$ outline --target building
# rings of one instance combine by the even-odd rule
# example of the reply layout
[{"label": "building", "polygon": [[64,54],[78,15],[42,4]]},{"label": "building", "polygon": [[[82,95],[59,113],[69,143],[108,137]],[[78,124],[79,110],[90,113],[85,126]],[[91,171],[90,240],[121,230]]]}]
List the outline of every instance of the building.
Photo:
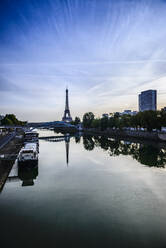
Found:
[{"label": "building", "polygon": [[102,118],[109,118],[109,114],[105,113],[103,115],[102,113]]},{"label": "building", "polygon": [[123,114],[131,115],[132,111],[130,110],[124,110]]},{"label": "building", "polygon": [[157,108],[157,90],[148,90],[146,91],[142,91],[139,95],[139,111],[143,111],[150,110],[156,110]]},{"label": "building", "polygon": [[124,110],[121,114],[120,112],[120,115],[131,115],[132,116],[137,114],[137,111],[128,110]]},{"label": "building", "polygon": [[139,111],[134,111],[133,110],[132,115],[136,115],[138,112]]},{"label": "building", "polygon": [[164,107],[160,110],[166,112],[166,107]]}]

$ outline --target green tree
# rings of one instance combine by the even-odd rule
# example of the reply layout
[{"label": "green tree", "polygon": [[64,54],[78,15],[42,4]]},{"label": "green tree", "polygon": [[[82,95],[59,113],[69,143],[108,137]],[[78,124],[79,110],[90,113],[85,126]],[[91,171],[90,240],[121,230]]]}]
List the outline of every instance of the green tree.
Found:
[{"label": "green tree", "polygon": [[160,113],[161,117],[161,126],[166,127],[166,111],[162,110]]},{"label": "green tree", "polygon": [[24,125],[27,123],[25,122],[19,121],[14,114],[6,114],[6,115],[2,121],[1,120],[2,125]]},{"label": "green tree", "polygon": [[100,128],[101,123],[101,119],[97,118],[95,119],[93,119],[91,126],[93,128]]},{"label": "green tree", "polygon": [[148,131],[152,131],[152,129],[161,129],[161,118],[157,115],[159,114],[158,111],[154,111],[150,110],[148,111],[140,112],[139,114],[140,118],[141,126],[145,128],[147,128]]},{"label": "green tree", "polygon": [[108,126],[108,121],[109,123],[108,117],[104,117],[102,118],[101,119],[101,125],[100,123],[101,127],[101,130],[106,130]]},{"label": "green tree", "polygon": [[10,121],[10,119],[6,117],[1,121],[2,125],[14,125],[12,121],[11,119]]},{"label": "green tree", "polygon": [[85,128],[91,128],[92,127],[92,123],[94,119],[94,114],[91,112],[87,112],[89,113],[85,113],[83,117],[83,124]]},{"label": "green tree", "polygon": [[121,126],[124,127],[130,127],[131,125],[131,116],[126,114],[124,115],[122,115],[121,120]]},{"label": "green tree", "polygon": [[74,120],[75,125],[77,125],[81,122],[79,117],[75,117],[75,122]]},{"label": "green tree", "polygon": [[115,127],[115,124],[114,117],[110,117],[109,121],[108,122],[108,127],[111,128]]}]

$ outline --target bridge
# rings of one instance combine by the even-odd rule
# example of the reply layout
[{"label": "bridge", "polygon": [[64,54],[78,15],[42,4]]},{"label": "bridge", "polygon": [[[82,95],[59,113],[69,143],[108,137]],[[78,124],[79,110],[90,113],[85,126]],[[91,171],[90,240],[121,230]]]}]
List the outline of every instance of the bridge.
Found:
[{"label": "bridge", "polygon": [[27,126],[21,126],[7,125],[3,125],[5,126],[0,126],[0,130],[7,129],[14,129],[12,130],[21,129],[23,130],[27,129]]},{"label": "bridge", "polygon": [[45,137],[39,137],[40,140],[44,140],[52,142],[56,142],[67,141],[72,137],[74,136],[47,136]]},{"label": "bridge", "polygon": [[39,122],[33,123],[35,122],[28,123],[28,127],[41,128],[65,128],[63,127],[68,128],[74,128],[76,129],[75,125],[73,125],[69,123],[67,123],[63,121],[53,121],[51,122]]}]

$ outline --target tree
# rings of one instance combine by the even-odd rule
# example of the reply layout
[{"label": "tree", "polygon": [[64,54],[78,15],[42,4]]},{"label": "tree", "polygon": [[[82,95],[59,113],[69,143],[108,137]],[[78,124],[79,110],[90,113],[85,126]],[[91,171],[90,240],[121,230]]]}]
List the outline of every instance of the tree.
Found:
[{"label": "tree", "polygon": [[85,128],[91,128],[92,127],[92,123],[94,119],[94,114],[91,112],[87,112],[89,113],[85,113],[83,117],[83,124]]},{"label": "tree", "polygon": [[6,114],[6,115],[1,122],[3,126],[4,125],[24,125],[27,123],[25,122],[19,121],[14,114]]},{"label": "tree", "polygon": [[138,128],[138,127],[142,127],[147,129],[149,131],[153,131],[151,130],[156,129],[161,130],[161,127],[164,123],[166,119],[164,116],[165,115],[160,112],[162,111],[158,111],[148,110],[149,111],[140,112],[136,114],[137,115],[131,117],[130,124],[130,126]]},{"label": "tree", "polygon": [[13,125],[12,119],[11,121],[9,118],[5,118],[1,121],[2,125],[10,125],[8,126]]},{"label": "tree", "polygon": [[103,130],[107,129],[108,125],[108,117],[104,117],[102,118],[101,119],[101,130]]},{"label": "tree", "polygon": [[98,118],[94,119],[93,118],[92,125],[91,123],[92,128],[100,128],[101,120]]},{"label": "tree", "polygon": [[115,124],[114,117],[110,117],[108,124],[109,127],[111,128],[115,127]]},{"label": "tree", "polygon": [[152,129],[161,129],[161,118],[158,117],[158,113],[159,115],[158,111],[149,110],[149,111],[140,112],[140,114],[139,112],[140,116],[141,120],[140,119],[141,125],[142,127],[147,128],[148,131],[152,131]]},{"label": "tree", "polygon": [[161,117],[161,126],[166,127],[166,111],[162,110],[160,113]]},{"label": "tree", "polygon": [[124,127],[130,127],[131,125],[131,116],[126,114],[124,115],[122,115],[121,120],[121,126]]},{"label": "tree", "polygon": [[77,125],[81,122],[79,117],[75,117],[75,122],[74,120],[75,125]]}]

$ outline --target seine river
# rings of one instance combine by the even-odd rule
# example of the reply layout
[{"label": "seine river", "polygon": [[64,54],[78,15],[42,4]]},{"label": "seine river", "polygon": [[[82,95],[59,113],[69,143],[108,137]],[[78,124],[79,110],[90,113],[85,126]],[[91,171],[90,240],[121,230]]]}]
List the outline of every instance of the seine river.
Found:
[{"label": "seine river", "polygon": [[[16,162],[0,195],[0,228],[1,232],[0,244],[4,247],[73,247],[81,248],[102,247],[140,247],[166,247],[166,169],[164,168],[166,163],[166,151],[151,145],[133,143],[93,137],[81,137],[78,135],[74,137],[67,136],[55,139],[40,140],[39,151],[39,161],[38,166],[31,168],[18,168]],[[52,131],[40,131],[40,136],[54,136],[62,134],[57,134]]]}]

